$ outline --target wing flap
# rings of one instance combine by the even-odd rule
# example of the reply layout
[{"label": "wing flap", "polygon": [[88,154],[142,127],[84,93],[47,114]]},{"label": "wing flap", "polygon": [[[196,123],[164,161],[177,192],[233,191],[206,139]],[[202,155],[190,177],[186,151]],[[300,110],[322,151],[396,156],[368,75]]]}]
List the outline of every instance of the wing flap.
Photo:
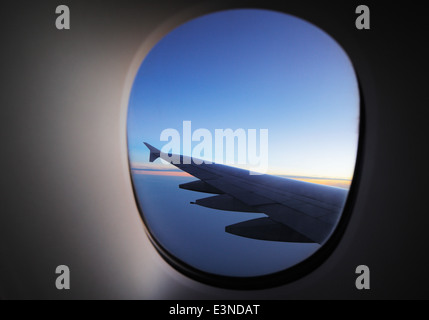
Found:
[{"label": "wing flap", "polygon": [[251,212],[262,213],[253,207],[249,206],[234,198],[226,194],[221,194],[223,195],[219,195],[205,198],[196,200],[195,204],[206,207],[219,210],[231,211],[244,212]]},{"label": "wing flap", "polygon": [[220,194],[225,193],[218,189],[208,184],[201,180],[197,180],[187,183],[181,184],[180,183],[179,188],[188,190],[193,191],[201,192],[205,193]]},{"label": "wing flap", "polygon": [[329,235],[332,231],[332,224],[326,222],[320,219],[281,204],[272,204],[268,205],[258,206],[259,210],[269,216],[272,220],[292,228],[298,232],[305,235],[314,241],[321,244]]},{"label": "wing flap", "polygon": [[267,217],[259,218],[242,222],[225,227],[225,231],[228,233],[248,238],[259,240],[287,242],[314,243],[312,240],[286,226],[276,222]]}]

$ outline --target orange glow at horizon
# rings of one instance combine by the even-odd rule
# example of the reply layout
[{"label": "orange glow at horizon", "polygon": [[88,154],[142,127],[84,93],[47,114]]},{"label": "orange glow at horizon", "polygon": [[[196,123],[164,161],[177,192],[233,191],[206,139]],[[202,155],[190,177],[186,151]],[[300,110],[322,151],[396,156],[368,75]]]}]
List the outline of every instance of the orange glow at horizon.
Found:
[{"label": "orange glow at horizon", "polygon": [[180,176],[193,177],[189,173],[180,171],[171,171],[151,170],[133,170],[132,168],[132,172],[133,174],[150,175],[169,176]]},{"label": "orange glow at horizon", "polygon": [[322,179],[302,178],[289,178],[292,179],[307,182],[324,185],[349,189],[351,184],[351,180],[333,179]]},{"label": "orange glow at horizon", "polygon": [[[324,185],[337,187],[349,189],[351,184],[351,180],[337,179],[328,179],[330,178],[323,179],[319,178],[297,177],[287,177],[291,179],[307,182]],[[187,172],[177,171],[153,170],[138,170],[132,169],[132,174],[147,175],[169,176],[192,177],[194,177]]]}]

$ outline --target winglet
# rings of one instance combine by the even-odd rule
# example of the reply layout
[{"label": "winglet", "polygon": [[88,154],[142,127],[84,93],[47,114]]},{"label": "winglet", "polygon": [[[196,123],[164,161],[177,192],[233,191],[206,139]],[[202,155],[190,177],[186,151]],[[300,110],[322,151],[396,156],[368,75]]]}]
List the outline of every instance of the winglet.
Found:
[{"label": "winglet", "polygon": [[160,150],[159,150],[151,145],[145,142],[144,143],[148,148],[150,151],[150,157],[149,161],[152,162],[156,160],[156,159],[160,157]]}]

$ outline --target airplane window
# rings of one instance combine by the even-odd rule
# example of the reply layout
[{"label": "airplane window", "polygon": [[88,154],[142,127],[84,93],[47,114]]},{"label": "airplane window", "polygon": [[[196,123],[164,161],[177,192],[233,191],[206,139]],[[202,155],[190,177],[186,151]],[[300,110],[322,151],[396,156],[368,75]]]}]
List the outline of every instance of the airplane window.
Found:
[{"label": "airplane window", "polygon": [[270,284],[269,278],[288,279],[323,249],[341,224],[356,165],[359,138],[360,96],[357,78],[352,64],[346,53],[334,39],[315,25],[294,16],[274,11],[254,9],[235,9],[204,15],[177,27],[156,44],[142,62],[134,81],[128,105],[127,132],[130,171],[137,204],[151,241],[166,260],[180,271],[201,281],[228,287],[255,283]]}]

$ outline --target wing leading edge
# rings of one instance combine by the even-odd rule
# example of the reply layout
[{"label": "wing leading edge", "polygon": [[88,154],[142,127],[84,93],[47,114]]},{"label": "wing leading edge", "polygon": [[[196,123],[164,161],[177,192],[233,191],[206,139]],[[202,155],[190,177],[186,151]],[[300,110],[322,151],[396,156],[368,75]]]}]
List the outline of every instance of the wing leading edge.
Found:
[{"label": "wing leading edge", "polygon": [[[329,236],[334,229],[341,213],[347,196],[348,190],[268,175],[250,175],[250,171],[214,163],[208,164],[199,159],[178,155],[168,155],[147,143],[144,144],[150,149],[150,163],[160,158],[171,163],[180,169],[199,179],[189,183],[179,185],[180,188],[199,192],[215,194],[209,197],[197,200],[193,203],[202,206],[220,210],[261,213],[267,216],[238,223],[226,227],[225,231],[232,234],[254,239],[289,242],[317,243],[322,244]],[[171,158],[177,160],[171,162]]]}]

